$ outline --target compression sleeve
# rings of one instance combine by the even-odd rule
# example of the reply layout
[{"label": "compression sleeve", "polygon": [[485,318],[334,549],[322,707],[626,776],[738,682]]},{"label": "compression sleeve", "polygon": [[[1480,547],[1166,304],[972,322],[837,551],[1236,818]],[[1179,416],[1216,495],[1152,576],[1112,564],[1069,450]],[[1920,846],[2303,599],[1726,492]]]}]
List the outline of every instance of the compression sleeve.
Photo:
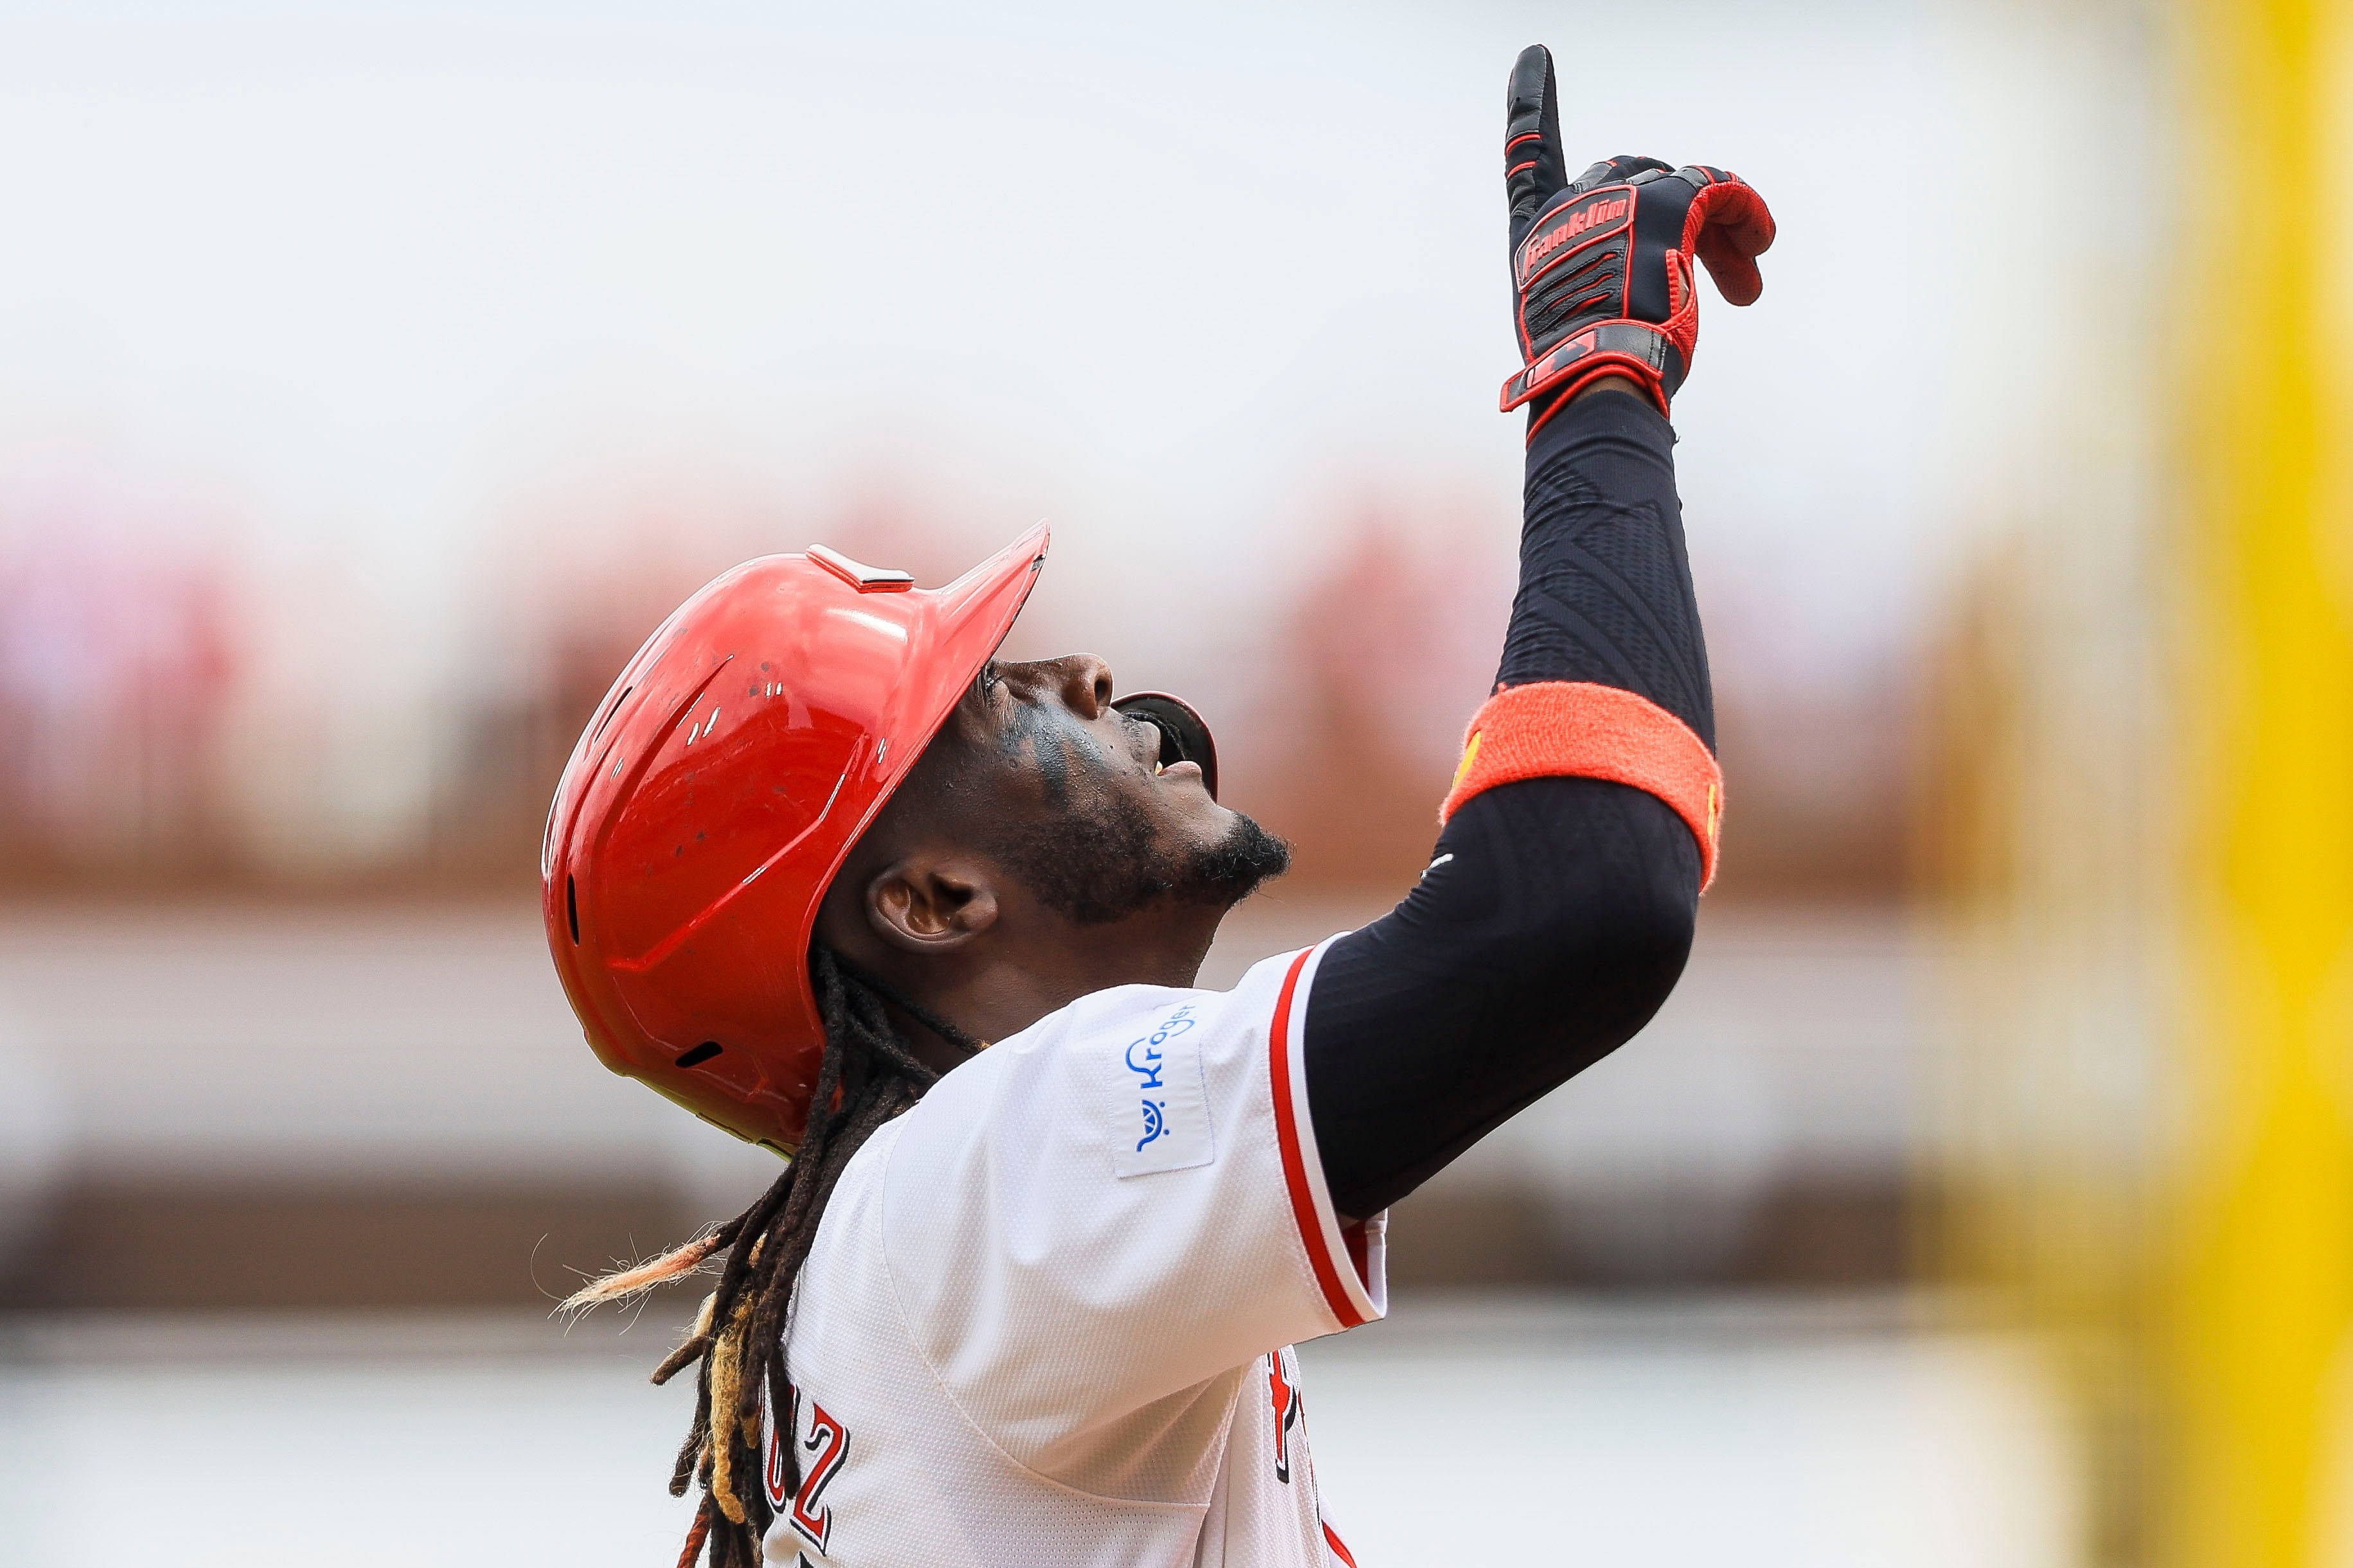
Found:
[{"label": "compression sleeve", "polygon": [[[1713,795],[1703,825],[1692,807],[1624,780],[1648,774],[1565,752],[1467,795],[1460,780],[1430,869],[1396,910],[1329,948],[1307,1005],[1303,1050],[1310,1110],[1327,1184],[1340,1213],[1363,1216],[1389,1206],[1514,1113],[1616,1047],[1647,1022],[1672,989],[1687,957],[1704,868],[1713,859]],[[1713,772],[1713,700],[1673,480],[1672,428],[1641,398],[1607,390],[1578,398],[1542,426],[1528,449],[1520,582],[1499,670],[1497,691],[1607,689],[1606,700],[1695,739]]]}]

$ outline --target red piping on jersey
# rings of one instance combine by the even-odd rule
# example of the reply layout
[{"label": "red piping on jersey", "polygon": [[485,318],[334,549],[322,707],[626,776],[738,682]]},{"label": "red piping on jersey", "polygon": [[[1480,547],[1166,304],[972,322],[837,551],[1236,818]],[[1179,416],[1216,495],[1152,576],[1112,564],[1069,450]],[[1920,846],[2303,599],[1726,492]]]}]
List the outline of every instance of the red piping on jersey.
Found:
[{"label": "red piping on jersey", "polygon": [[1319,1520],[1325,1541],[1332,1552],[1348,1568],[1356,1568],[1356,1560],[1331,1527]]},{"label": "red piping on jersey", "polygon": [[1343,1328],[1351,1328],[1369,1321],[1355,1309],[1324,1238],[1322,1220],[1310,1185],[1296,1128],[1298,1110],[1293,1102],[1289,1046],[1291,1014],[1298,979],[1314,949],[1300,952],[1286,973],[1274,1011],[1270,1038],[1271,1088],[1281,1159],[1294,1216],[1316,1278],[1329,1307]]},{"label": "red piping on jersey", "polygon": [[1496,785],[1537,777],[1572,775],[1609,780],[1651,793],[1681,816],[1698,842],[1704,890],[1715,875],[1724,794],[1721,770],[1704,742],[1676,717],[1633,692],[1595,683],[1547,681],[1504,689],[1490,698],[1474,717],[1466,733],[1463,757],[1440,814],[1440,826],[1471,797]]}]

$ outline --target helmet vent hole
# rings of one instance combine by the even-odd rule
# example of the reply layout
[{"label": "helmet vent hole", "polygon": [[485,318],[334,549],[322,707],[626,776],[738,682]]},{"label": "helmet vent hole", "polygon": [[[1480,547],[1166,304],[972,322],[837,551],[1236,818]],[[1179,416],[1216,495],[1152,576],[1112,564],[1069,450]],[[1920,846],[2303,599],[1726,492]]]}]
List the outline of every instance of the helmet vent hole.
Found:
[{"label": "helmet vent hole", "polygon": [[580,940],[580,933],[575,881],[572,875],[566,874],[566,899],[569,931],[573,944],[578,946]]},{"label": "helmet vent hole", "polygon": [[721,1054],[723,1047],[717,1041],[706,1041],[682,1053],[673,1064],[682,1069],[696,1067]]}]

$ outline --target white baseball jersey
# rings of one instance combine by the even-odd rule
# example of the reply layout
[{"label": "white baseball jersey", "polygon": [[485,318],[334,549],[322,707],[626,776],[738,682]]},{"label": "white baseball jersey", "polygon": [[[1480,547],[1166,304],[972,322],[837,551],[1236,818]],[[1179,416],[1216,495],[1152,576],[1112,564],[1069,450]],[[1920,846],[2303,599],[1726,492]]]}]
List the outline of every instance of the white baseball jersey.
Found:
[{"label": "white baseball jersey", "polygon": [[[915,1108],[877,1132],[844,1170],[800,1276],[786,1340],[793,1398],[787,1423],[768,1422],[765,1481],[776,1516],[765,1542],[771,1563],[824,1568],[1327,1568],[1354,1562],[1323,1511],[1309,1456],[1292,1342],[1357,1326],[1385,1311],[1381,1216],[1344,1232],[1328,1199],[1305,1103],[1301,1040],[1319,948],[1261,963],[1230,993],[1130,985],[1086,996],[955,1068]],[[803,1480],[788,1487],[779,1443],[796,1443]]]}]

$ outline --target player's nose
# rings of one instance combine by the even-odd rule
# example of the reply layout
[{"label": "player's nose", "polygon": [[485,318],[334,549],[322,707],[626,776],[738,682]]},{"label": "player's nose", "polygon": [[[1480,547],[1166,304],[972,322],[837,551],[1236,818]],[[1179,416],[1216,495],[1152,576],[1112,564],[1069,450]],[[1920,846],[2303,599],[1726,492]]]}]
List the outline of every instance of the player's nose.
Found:
[{"label": "player's nose", "polygon": [[1115,689],[1111,668],[1103,659],[1090,654],[1073,654],[1050,662],[1055,676],[1055,688],[1065,705],[1082,719],[1094,720],[1109,707]]}]

